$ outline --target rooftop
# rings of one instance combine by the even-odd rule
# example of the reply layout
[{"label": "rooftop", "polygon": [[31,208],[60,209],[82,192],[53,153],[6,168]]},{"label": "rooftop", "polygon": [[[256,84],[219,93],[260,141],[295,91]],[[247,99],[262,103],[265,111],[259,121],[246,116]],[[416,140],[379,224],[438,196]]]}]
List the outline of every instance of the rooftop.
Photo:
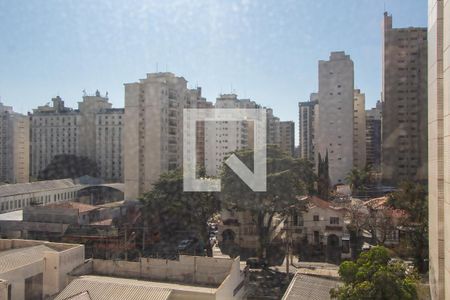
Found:
[{"label": "rooftop", "polygon": [[37,262],[44,258],[44,252],[58,252],[51,248],[44,245],[38,245],[36,246],[27,247],[21,248],[15,248],[6,250],[0,252],[0,274],[19,268],[23,266]]},{"label": "rooftop", "polygon": [[78,213],[86,212],[98,209],[98,207],[92,205],[76,202],[63,202],[59,203],[54,203],[46,205],[45,207],[52,208],[63,208],[76,209],[80,212]]},{"label": "rooftop", "polygon": [[170,288],[161,287],[156,283],[145,281],[130,279],[96,276],[82,276],[72,281],[54,300],[98,300],[121,299],[148,299],[163,300],[168,299],[172,291]]},{"label": "rooftop", "polygon": [[3,197],[16,195],[30,193],[34,193],[44,191],[62,189],[75,187],[80,185],[75,184],[72,179],[58,179],[60,180],[55,180],[39,181],[27,183],[10,184],[0,185],[0,197]]},{"label": "rooftop", "polygon": [[314,276],[297,273],[292,280],[282,299],[283,300],[322,300],[331,299],[329,293],[330,289],[335,288],[339,286],[340,282],[334,279],[324,277]]}]

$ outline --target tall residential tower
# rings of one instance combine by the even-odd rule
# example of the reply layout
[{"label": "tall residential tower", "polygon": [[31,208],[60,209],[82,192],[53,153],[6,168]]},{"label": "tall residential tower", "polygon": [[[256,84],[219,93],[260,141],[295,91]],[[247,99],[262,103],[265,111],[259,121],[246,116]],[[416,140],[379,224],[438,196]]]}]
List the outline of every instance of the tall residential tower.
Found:
[{"label": "tall residential tower", "polygon": [[353,166],[354,128],[354,67],[353,62],[345,52],[332,52],[328,61],[319,61],[319,89],[318,93],[319,105],[319,118],[317,132],[317,140],[316,145],[317,155],[320,153],[323,158],[328,151],[329,159],[329,171],[331,184],[344,184],[346,176]]},{"label": "tall residential tower", "polygon": [[382,100],[383,104],[382,131],[382,179],[385,184],[396,185],[406,180],[425,181],[427,177],[427,46],[427,28],[392,28],[392,17],[385,12],[383,26],[383,55]]}]

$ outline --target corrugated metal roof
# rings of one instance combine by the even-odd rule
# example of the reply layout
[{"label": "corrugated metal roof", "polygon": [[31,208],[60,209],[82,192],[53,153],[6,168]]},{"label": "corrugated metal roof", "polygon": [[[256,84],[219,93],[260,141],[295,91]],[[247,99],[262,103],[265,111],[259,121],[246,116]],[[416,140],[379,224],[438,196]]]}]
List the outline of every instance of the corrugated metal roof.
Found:
[{"label": "corrugated metal roof", "polygon": [[39,245],[37,246],[28,247],[22,248],[16,248],[3,251],[0,252],[0,274],[3,273],[37,262],[43,259],[45,250],[46,251],[58,252],[44,245]]},{"label": "corrugated metal roof", "polygon": [[41,181],[26,183],[10,184],[0,185],[0,197],[10,196],[15,195],[29,193],[34,193],[44,191],[59,189],[69,188],[78,186],[81,187],[82,185],[75,184],[72,179],[58,179],[60,180],[55,180]]},{"label": "corrugated metal roof", "polygon": [[[113,300],[117,299],[138,300],[145,300],[149,299],[156,300],[167,300],[173,290],[166,288],[155,287],[151,282],[129,279],[95,276],[82,276],[72,281],[54,300],[77,300],[81,299],[85,300],[89,299],[94,300]],[[82,294],[84,298],[77,298],[73,296],[80,297]]]},{"label": "corrugated metal roof", "polygon": [[325,300],[330,299],[330,290],[339,286],[340,282],[339,281],[323,277],[313,276],[306,275],[297,273],[292,280],[285,294],[282,299],[283,300]]}]

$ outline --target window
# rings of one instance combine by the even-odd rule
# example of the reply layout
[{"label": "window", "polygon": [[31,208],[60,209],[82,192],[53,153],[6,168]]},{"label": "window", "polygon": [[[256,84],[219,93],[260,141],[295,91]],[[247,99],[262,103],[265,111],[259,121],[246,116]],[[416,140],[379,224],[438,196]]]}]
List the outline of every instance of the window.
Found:
[{"label": "window", "polygon": [[330,217],[330,224],[334,225],[338,225],[339,223],[339,217]]},{"label": "window", "polygon": [[313,217],[313,221],[319,221],[319,215],[314,215]]}]

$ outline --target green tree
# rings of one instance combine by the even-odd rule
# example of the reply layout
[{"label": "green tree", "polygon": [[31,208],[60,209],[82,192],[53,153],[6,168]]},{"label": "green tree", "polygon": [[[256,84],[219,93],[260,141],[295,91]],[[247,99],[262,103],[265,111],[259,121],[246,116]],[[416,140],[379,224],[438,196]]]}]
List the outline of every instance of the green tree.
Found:
[{"label": "green tree", "polygon": [[369,173],[366,168],[364,169],[359,169],[355,167],[349,171],[349,172],[346,177],[346,181],[350,186],[352,193],[360,192],[360,191],[364,190],[365,186],[369,181]]},{"label": "green tree", "polygon": [[406,266],[401,262],[391,262],[387,249],[381,246],[377,246],[366,252],[362,253],[356,261],[346,261],[341,264],[339,270],[339,274],[344,284],[340,287],[330,291],[330,294],[333,299],[352,300],[368,299],[391,300],[417,299],[417,277],[415,273],[408,270]]},{"label": "green tree", "polygon": [[96,162],[93,161],[86,157],[79,156],[66,154],[62,154],[60,155],[56,155],[52,160],[46,167],[46,168],[40,171],[38,175],[38,180],[49,180],[69,178],[75,178],[87,175],[94,177],[97,177],[99,174],[98,168]]},{"label": "green tree", "polygon": [[267,162],[253,162],[253,151],[249,150],[242,150],[235,153],[240,160],[251,169],[254,163],[267,163],[267,192],[254,192],[225,164],[222,173],[222,188],[221,199],[223,207],[240,211],[247,211],[251,213],[256,223],[259,237],[259,247],[258,256],[264,257],[268,246],[273,228],[273,222],[275,217],[285,218],[293,209],[303,210],[305,205],[296,200],[298,196],[313,192],[314,186],[315,176],[310,162],[302,159],[295,159],[283,153],[277,147],[267,146]]},{"label": "green tree", "polygon": [[400,190],[391,194],[389,198],[388,204],[394,208],[403,210],[407,213],[401,224],[406,230],[407,246],[411,251],[415,264],[420,272],[426,272],[426,268],[425,261],[428,256],[428,207],[427,192],[423,185],[410,182],[405,182],[400,185]]},{"label": "green tree", "polygon": [[183,177],[181,171],[175,170],[161,175],[160,179],[156,182],[152,191],[146,193],[142,196],[141,201],[144,205],[144,210],[145,218],[154,231],[159,232],[162,240],[171,243],[179,242],[180,239],[195,235],[208,249],[209,243],[209,239],[207,226],[207,222],[219,209],[217,197],[214,193],[206,192],[183,192]]}]

